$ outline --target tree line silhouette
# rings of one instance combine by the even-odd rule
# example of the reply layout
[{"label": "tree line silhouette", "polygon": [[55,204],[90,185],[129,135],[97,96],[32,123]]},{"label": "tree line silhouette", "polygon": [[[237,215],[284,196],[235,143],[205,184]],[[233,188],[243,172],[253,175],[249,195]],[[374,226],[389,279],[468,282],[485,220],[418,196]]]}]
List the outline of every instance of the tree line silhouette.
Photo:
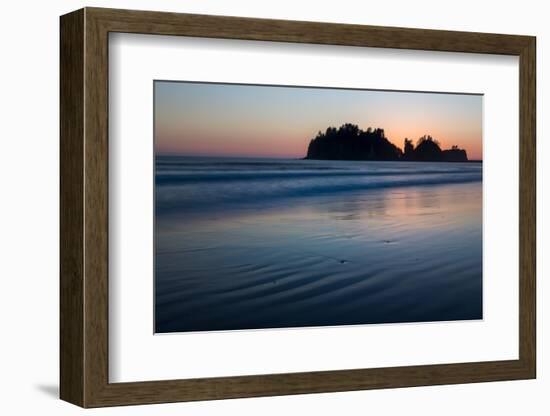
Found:
[{"label": "tree line silhouette", "polygon": [[338,128],[328,127],[325,132],[319,131],[316,137],[310,141],[305,159],[336,160],[346,160],[407,161],[435,161],[458,162],[468,161],[466,151],[455,146],[450,149],[442,150],[439,142],[435,139],[428,135],[423,136],[418,139],[415,146],[412,140],[405,138],[403,150],[391,143],[386,137],[383,129],[370,127],[365,131],[354,124],[346,123]]}]

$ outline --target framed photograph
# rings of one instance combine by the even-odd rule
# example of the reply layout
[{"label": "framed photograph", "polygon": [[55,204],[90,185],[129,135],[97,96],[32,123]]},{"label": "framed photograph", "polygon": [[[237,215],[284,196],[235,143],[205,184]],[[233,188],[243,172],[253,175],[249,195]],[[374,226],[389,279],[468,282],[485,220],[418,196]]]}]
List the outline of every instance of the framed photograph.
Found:
[{"label": "framed photograph", "polygon": [[84,8],[61,17],[61,213],[60,398],[83,407],[92,407],[526,379],[536,377],[535,290],[535,49],[535,37],[92,8]]}]

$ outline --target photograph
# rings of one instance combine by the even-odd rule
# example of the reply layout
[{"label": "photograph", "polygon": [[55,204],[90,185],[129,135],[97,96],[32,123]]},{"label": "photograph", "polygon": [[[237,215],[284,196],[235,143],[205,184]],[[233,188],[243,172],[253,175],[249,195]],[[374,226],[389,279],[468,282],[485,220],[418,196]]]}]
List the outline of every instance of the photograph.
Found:
[{"label": "photograph", "polygon": [[[6,150],[6,183],[18,192],[5,205],[25,214],[19,222],[14,215],[4,215],[14,232],[8,245],[22,248],[5,280],[21,286],[7,291],[6,322],[29,336],[11,345],[38,345],[35,363],[10,358],[9,380],[27,380],[26,387],[9,394],[14,409],[24,404],[76,414],[83,408],[120,408],[141,413],[146,405],[173,410],[176,405],[242,415],[245,401],[250,414],[332,413],[341,409],[380,409],[389,414],[441,415],[453,402],[455,414],[465,415],[475,402],[477,412],[538,414],[550,383],[541,381],[540,260],[541,224],[541,154],[537,139],[537,103],[541,96],[541,58],[550,29],[540,8],[525,4],[499,9],[499,19],[493,19],[496,2],[472,15],[468,8],[419,7],[403,1],[387,7],[336,4],[332,10],[290,2],[286,11],[247,0],[250,7],[141,6],[137,10],[97,6],[78,8],[64,0],[65,8],[40,9],[30,31],[12,30],[23,41],[11,42],[22,78],[6,77],[10,105],[22,113],[4,135],[21,149]],[[59,56],[28,76],[41,57]],[[43,277],[49,264],[55,283]],[[28,185],[16,183],[21,174],[29,178]],[[426,388],[435,406],[426,406]],[[58,244],[41,240],[52,234]],[[40,277],[34,283],[20,273]],[[39,109],[30,116],[29,101]]]},{"label": "photograph", "polygon": [[154,80],[154,334],[170,333],[465,321],[483,319],[483,94],[469,93],[361,89],[289,85],[266,85],[164,80]]}]

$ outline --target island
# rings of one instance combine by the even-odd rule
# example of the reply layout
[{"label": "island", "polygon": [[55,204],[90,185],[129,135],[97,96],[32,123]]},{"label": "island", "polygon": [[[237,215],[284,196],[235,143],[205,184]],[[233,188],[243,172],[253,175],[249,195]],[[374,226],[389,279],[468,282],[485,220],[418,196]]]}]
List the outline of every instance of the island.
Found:
[{"label": "island", "polygon": [[392,143],[386,137],[383,129],[369,127],[366,131],[361,129],[356,124],[346,123],[338,128],[328,127],[325,132],[319,131],[316,137],[310,141],[305,159],[327,160],[380,161],[407,161],[430,162],[467,162],[468,158],[465,150],[452,145],[451,149],[442,150],[438,141],[427,134],[419,138],[415,145],[412,140],[405,138],[403,150]]}]

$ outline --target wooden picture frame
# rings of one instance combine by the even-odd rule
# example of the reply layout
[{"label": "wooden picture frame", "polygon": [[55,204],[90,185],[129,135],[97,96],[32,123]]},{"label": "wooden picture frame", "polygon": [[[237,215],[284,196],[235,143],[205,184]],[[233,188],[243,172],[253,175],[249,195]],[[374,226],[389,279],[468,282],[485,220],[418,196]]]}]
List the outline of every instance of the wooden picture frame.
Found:
[{"label": "wooden picture frame", "polygon": [[[536,42],[534,37],[524,36],[337,24],[93,8],[86,8],[62,16],[60,21],[61,39],[60,61],[61,73],[60,109],[61,159],[60,326],[60,398],[83,407],[93,407],[342,391],[536,378],[535,294],[536,208],[535,127],[536,92],[535,85]],[[297,373],[122,383],[110,383],[108,377],[108,46],[109,32],[114,32],[339,45],[507,55],[518,56],[520,69],[519,113],[520,127],[520,197],[519,340],[519,359],[514,360]]]}]

